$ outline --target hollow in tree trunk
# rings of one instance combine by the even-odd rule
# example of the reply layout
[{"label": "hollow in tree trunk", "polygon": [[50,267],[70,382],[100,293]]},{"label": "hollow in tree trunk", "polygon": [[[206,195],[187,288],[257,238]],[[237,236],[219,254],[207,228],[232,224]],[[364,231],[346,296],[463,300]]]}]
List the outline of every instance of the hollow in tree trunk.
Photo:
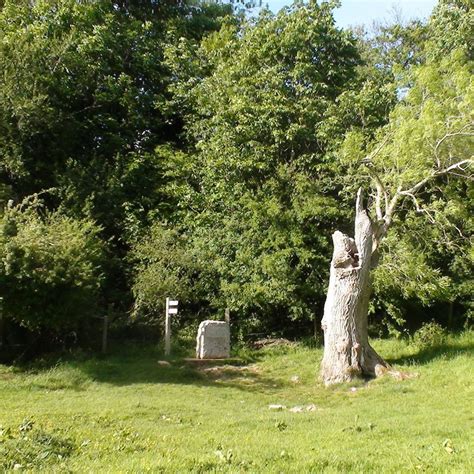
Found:
[{"label": "hollow in tree trunk", "polygon": [[375,263],[380,230],[377,224],[373,224],[363,206],[362,191],[358,190],[354,239],[338,231],[333,234],[334,251],[331,263],[329,285],[322,323],[324,334],[324,353],[321,370],[321,377],[326,385],[350,381],[355,377],[374,376],[384,372],[388,365],[375,351],[370,345],[368,339],[368,309],[371,286],[371,270]]}]

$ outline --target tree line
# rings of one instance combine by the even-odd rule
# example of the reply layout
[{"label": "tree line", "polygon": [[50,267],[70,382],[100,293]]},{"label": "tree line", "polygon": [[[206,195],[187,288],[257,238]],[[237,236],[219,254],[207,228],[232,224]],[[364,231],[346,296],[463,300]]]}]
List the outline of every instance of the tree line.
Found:
[{"label": "tree line", "polygon": [[[370,329],[373,334],[400,334],[432,319],[455,329],[472,323],[472,182],[470,176],[473,151],[472,8],[466,0],[441,0],[427,21],[394,21],[371,29],[337,27],[332,12],[339,2],[298,2],[276,14],[264,9],[256,16],[246,15],[245,6],[216,1],[151,1],[7,0],[0,5],[0,286],[3,347],[77,342],[85,345],[101,325],[99,318],[112,308],[114,330],[123,337],[160,334],[164,298],[170,296],[182,302],[182,326],[231,311],[235,336],[243,340],[258,334],[280,334],[296,338],[319,332],[328,282],[334,230],[351,230],[356,189],[376,183],[368,199],[372,220],[379,220],[397,194],[397,210],[378,252],[370,309]],[[448,174],[439,171],[455,164]]]}]

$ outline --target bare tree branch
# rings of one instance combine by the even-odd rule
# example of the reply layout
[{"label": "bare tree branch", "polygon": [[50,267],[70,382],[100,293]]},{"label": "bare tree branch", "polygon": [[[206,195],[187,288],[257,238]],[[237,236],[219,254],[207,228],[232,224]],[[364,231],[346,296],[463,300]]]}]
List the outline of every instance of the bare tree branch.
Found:
[{"label": "bare tree branch", "polygon": [[386,190],[378,174],[372,169],[368,169],[368,172],[372,179],[374,180],[376,188],[375,205],[377,220],[383,220],[382,201],[382,197],[384,200],[385,211],[388,207],[388,195]]},{"label": "bare tree branch", "polygon": [[384,217],[385,223],[385,227],[386,225],[387,229],[390,224],[397,205],[400,197],[401,190],[402,190],[401,186],[399,186],[396,192],[390,201],[390,202],[386,210],[386,212]]},{"label": "bare tree branch", "polygon": [[411,197],[414,203],[416,211],[419,213],[425,213],[432,224],[434,224],[435,220],[431,214],[426,208],[422,208],[419,204],[419,203],[415,195],[411,193],[405,191],[401,191],[400,193],[401,195],[405,195]]},{"label": "bare tree branch", "polygon": [[385,221],[383,228],[381,229],[379,238],[383,237],[386,233],[390,225],[397,206],[399,201],[402,196],[408,196],[414,201],[416,210],[419,212],[425,212],[429,217],[431,222],[434,222],[434,219],[428,211],[421,208],[416,198],[415,194],[425,185],[431,180],[437,177],[449,174],[454,174],[453,170],[460,170],[465,171],[466,167],[474,164],[474,159],[466,159],[453,164],[443,169],[434,171],[428,176],[417,183],[409,189],[403,190],[400,185],[386,208],[386,212],[382,219]]},{"label": "bare tree branch", "polygon": [[376,215],[378,220],[383,220],[382,201],[382,197],[384,198],[385,206],[386,210],[388,206],[388,196],[384,186],[380,178],[376,172],[371,168],[372,163],[372,159],[381,151],[389,139],[391,135],[387,134],[377,148],[368,155],[363,159],[363,163],[367,166],[369,174],[374,180],[376,185],[377,193],[375,197],[375,201]]},{"label": "bare tree branch", "polygon": [[389,139],[390,138],[390,134],[387,134],[384,138],[383,140],[378,147],[369,154],[365,159],[366,160],[372,160],[383,148]]},{"label": "bare tree branch", "polygon": [[470,165],[474,164],[474,159],[465,159],[467,160],[462,160],[458,162],[443,169],[435,171],[432,174],[420,181],[410,188],[402,192],[399,192],[399,194],[405,193],[405,194],[409,193],[414,194],[422,188],[426,184],[431,180],[437,177],[442,176],[448,174],[452,171],[458,169],[465,170],[462,165]]},{"label": "bare tree branch", "polygon": [[438,166],[440,166],[440,162],[438,158],[438,151],[441,145],[448,139],[457,136],[474,136],[474,132],[470,131],[465,131],[474,126],[474,123],[470,123],[462,127],[459,131],[445,134],[442,138],[438,140],[434,148],[434,152],[437,159]]},{"label": "bare tree branch", "polygon": [[356,204],[356,211],[357,213],[361,213],[364,209],[363,200],[363,189],[361,188],[359,188],[357,193]]}]

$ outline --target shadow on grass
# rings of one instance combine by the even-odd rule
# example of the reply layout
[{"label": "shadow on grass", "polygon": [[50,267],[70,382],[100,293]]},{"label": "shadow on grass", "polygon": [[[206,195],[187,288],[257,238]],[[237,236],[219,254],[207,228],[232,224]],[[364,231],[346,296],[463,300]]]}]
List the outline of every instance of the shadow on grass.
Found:
[{"label": "shadow on grass", "polygon": [[264,375],[251,364],[260,357],[248,354],[241,359],[225,360],[202,364],[195,366],[186,362],[183,357],[190,355],[185,351],[180,351],[178,355],[164,360],[163,351],[158,348],[147,346],[143,347],[129,344],[114,348],[108,356],[101,356],[84,353],[71,354],[61,359],[53,356],[38,360],[33,363],[15,366],[13,372],[17,374],[45,375],[59,368],[63,369],[62,376],[66,378],[71,376],[79,371],[85,376],[83,382],[90,381],[118,386],[126,386],[136,384],[177,384],[213,387],[229,387],[246,391],[261,392],[281,386],[280,382]]},{"label": "shadow on grass", "polygon": [[229,387],[247,391],[263,391],[280,386],[278,382],[246,366],[242,366],[234,363],[228,365],[221,362],[217,364],[207,364],[203,366],[194,367],[179,359],[170,360],[170,365],[164,366],[160,365],[157,358],[142,357],[138,359],[130,358],[131,359],[111,357],[103,360],[91,360],[81,364],[81,370],[85,371],[89,377],[98,382],[121,386],[136,384],[181,384],[201,386]]},{"label": "shadow on grass", "polygon": [[419,365],[424,365],[436,359],[441,358],[446,360],[450,360],[464,354],[474,354],[474,344],[467,341],[464,344],[463,342],[457,343],[446,343],[421,349],[417,353],[405,355],[395,358],[386,358],[387,362],[391,364],[410,365],[414,364]]}]

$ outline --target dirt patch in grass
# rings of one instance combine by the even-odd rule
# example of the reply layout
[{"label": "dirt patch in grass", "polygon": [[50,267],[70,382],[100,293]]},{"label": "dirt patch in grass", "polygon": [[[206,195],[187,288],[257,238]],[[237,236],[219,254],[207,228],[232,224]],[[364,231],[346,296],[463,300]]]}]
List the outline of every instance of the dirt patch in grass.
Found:
[{"label": "dirt patch in grass", "polygon": [[199,370],[207,376],[212,379],[226,379],[238,377],[255,377],[261,375],[262,371],[261,369],[255,365],[246,366],[242,366],[222,365],[224,366],[208,367],[203,367],[197,370]]},{"label": "dirt patch in grass", "polygon": [[296,343],[284,338],[266,338],[255,341],[250,345],[252,349],[256,349],[257,350],[265,348],[284,347],[294,347],[297,345]]}]

